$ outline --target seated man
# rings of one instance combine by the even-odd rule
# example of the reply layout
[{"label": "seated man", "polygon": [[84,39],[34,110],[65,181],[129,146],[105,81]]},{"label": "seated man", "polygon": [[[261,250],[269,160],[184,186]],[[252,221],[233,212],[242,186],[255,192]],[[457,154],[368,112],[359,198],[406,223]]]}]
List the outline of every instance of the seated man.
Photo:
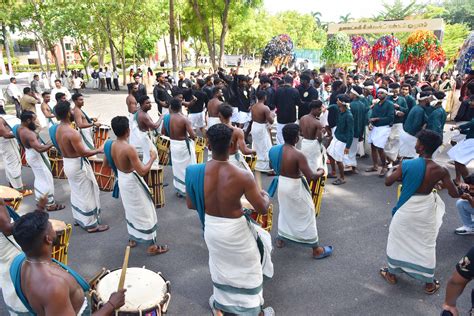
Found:
[{"label": "seated man", "polygon": [[[88,284],[77,272],[53,259],[51,259],[53,243],[57,237],[46,212],[39,210],[26,214],[16,221],[13,230],[13,236],[24,252],[17,255],[10,266],[10,276],[15,288],[16,293],[30,313],[37,315],[59,315],[63,316],[82,315],[90,315],[90,309],[86,295],[90,289]],[[125,301],[125,289],[112,294],[106,304],[93,315],[112,315],[116,309],[124,305]]]},{"label": "seated man", "polygon": [[333,251],[333,246],[320,246],[316,223],[315,210],[310,191],[308,181],[316,181],[325,174],[322,168],[318,169],[316,173],[313,173],[308,165],[306,157],[295,146],[299,139],[299,125],[291,123],[284,126],[282,131],[285,144],[272,147],[270,151],[270,162],[277,175],[274,179],[268,191],[272,197],[278,188],[279,213],[278,222],[278,235],[276,244],[278,248],[283,248],[285,240],[303,245],[312,248],[312,256],[316,259],[321,259],[330,256]]},{"label": "seated man", "polygon": [[156,151],[150,151],[150,159],[146,165],[142,164],[135,148],[127,142],[130,134],[129,121],[127,117],[121,116],[117,116],[112,119],[112,128],[114,133],[117,137],[117,141],[107,140],[104,147],[107,163],[112,169],[118,181],[118,187],[114,187],[113,197],[118,198],[119,190],[125,212],[130,247],[135,247],[139,242],[148,246],[147,253],[150,255],[156,255],[164,253],[168,251],[168,246],[157,246],[156,240],[158,225],[157,216],[154,203],[149,188],[142,177],[148,174],[157,156]]},{"label": "seated man", "polygon": [[[456,306],[456,302],[459,297],[462,293],[467,285],[474,277],[474,247],[472,247],[464,257],[460,261],[456,266],[456,268],[448,282],[446,289],[446,293],[445,300],[443,306],[443,310],[450,312],[454,316],[458,316],[459,312]],[[474,311],[474,288],[471,295],[472,307],[470,315],[472,315]],[[441,315],[445,315],[444,313]]]},{"label": "seated man", "polygon": [[271,261],[271,236],[259,226],[254,224],[244,215],[240,198],[244,195],[258,213],[265,214],[270,204],[268,195],[263,191],[259,189],[251,173],[240,169],[229,162],[229,154],[233,130],[224,124],[216,124],[207,131],[208,145],[212,151],[213,159],[205,164],[197,164],[189,166],[186,171],[186,196],[188,208],[197,210],[204,229],[204,237],[209,253],[209,265],[213,286],[213,294],[210,298],[209,302],[214,315],[234,314],[257,315],[274,315],[273,309],[269,307],[263,309],[263,276],[273,277],[273,265]]},{"label": "seated man", "polygon": [[402,180],[402,191],[397,204],[392,211],[393,217],[390,225],[386,251],[389,266],[380,269],[381,276],[390,284],[397,284],[397,279],[395,275],[404,272],[416,279],[425,282],[424,292],[429,295],[436,293],[440,287],[439,281],[434,278],[434,273],[436,265],[436,241],[445,211],[445,205],[440,196],[432,189],[441,181],[448,190],[450,196],[459,197],[458,191],[450,178],[449,171],[432,160],[432,155],[442,143],[442,139],[437,133],[427,130],[422,130],[417,135],[416,152],[421,157],[410,160],[404,160],[399,168],[390,171],[385,180],[385,185],[390,186],[398,180]]},{"label": "seated man", "polygon": [[461,199],[458,200],[456,204],[463,226],[460,227],[455,230],[455,233],[459,235],[474,235],[474,221],[473,217],[474,213],[474,173],[465,178],[465,183],[458,184],[462,191]]}]

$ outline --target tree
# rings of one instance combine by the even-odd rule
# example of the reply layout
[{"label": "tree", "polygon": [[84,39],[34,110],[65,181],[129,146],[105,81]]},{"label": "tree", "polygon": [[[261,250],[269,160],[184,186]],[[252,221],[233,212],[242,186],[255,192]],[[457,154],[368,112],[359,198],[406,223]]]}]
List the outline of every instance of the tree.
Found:
[{"label": "tree", "polygon": [[353,19],[349,16],[352,14],[348,13],[346,15],[340,16],[340,20],[339,23],[346,23],[351,22],[349,21]]},{"label": "tree", "polygon": [[464,42],[470,33],[469,28],[466,24],[456,23],[458,24],[447,24],[445,28],[445,32],[442,45],[444,51],[448,60],[456,56],[457,52]]},{"label": "tree", "polygon": [[472,30],[474,29],[474,0],[447,0],[443,3],[443,7],[446,8],[446,12],[442,16],[445,20],[451,24],[459,23],[463,23],[467,24],[469,29]]},{"label": "tree", "polygon": [[[11,77],[13,74],[12,58],[11,55],[9,41],[9,33],[8,28],[13,26],[17,22],[14,14],[18,7],[18,2],[10,0],[2,0],[0,3],[0,25],[1,33],[0,43],[2,43],[5,49],[6,55],[7,55],[8,73]],[[3,54],[0,54],[0,61],[2,65],[2,73],[6,72],[4,65]]]},{"label": "tree", "polygon": [[321,16],[322,16],[321,12],[317,11],[315,12],[311,12],[311,14],[315,20],[316,23],[318,27],[321,27]]},{"label": "tree", "polygon": [[352,44],[347,35],[340,32],[329,38],[326,45],[323,50],[321,58],[324,60],[326,64],[333,67],[340,66],[345,66],[351,63],[353,59],[352,50]]},{"label": "tree", "polygon": [[408,5],[404,5],[404,2],[401,0],[394,0],[393,4],[388,3],[384,1],[382,5],[385,9],[379,13],[374,19],[379,21],[382,20],[403,20],[410,16],[418,14],[422,8],[422,5],[417,4],[417,0],[412,0]]}]

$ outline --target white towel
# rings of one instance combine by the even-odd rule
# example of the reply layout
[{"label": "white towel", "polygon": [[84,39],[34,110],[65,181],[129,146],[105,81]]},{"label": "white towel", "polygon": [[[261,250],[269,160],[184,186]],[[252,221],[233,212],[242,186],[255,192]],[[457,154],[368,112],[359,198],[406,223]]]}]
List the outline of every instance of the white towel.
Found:
[{"label": "white towel", "polygon": [[387,142],[384,148],[385,153],[390,160],[394,161],[398,158],[401,142],[400,135],[403,130],[403,124],[401,123],[395,123],[391,128],[390,134],[388,138]]},{"label": "white towel", "polygon": [[45,153],[38,153],[35,149],[29,148],[25,148],[25,155],[27,163],[31,167],[35,177],[34,182],[34,187],[35,197],[37,201],[46,194],[48,197],[47,206],[54,204],[54,180],[51,171],[51,166],[48,158],[47,158]]},{"label": "white towel", "polygon": [[196,164],[195,146],[194,141],[190,140],[175,140],[171,139],[170,144],[171,157],[172,163],[173,179],[173,183],[175,188],[179,194],[184,195],[186,191],[185,184],[185,173],[186,167],[192,164]]},{"label": "white towel", "polygon": [[79,129],[79,132],[82,138],[83,143],[86,148],[89,149],[95,149],[94,144],[93,135],[94,137],[93,127],[88,127],[90,128],[85,128]]},{"label": "white towel", "polygon": [[222,123],[221,122],[219,117],[208,117],[207,124],[207,129],[208,129],[212,126],[216,124]]},{"label": "white towel", "polygon": [[400,142],[399,153],[400,157],[407,158],[415,158],[419,156],[416,152],[415,146],[416,146],[417,139],[416,137],[409,134],[402,129],[400,133]]},{"label": "white towel", "polygon": [[229,162],[238,167],[239,168],[252,172],[244,157],[240,151],[240,150],[236,152],[238,153],[232,154],[229,157]]},{"label": "white towel", "polygon": [[300,178],[295,179],[286,177],[279,175],[278,192],[279,211],[278,222],[278,236],[280,238],[308,246],[315,247],[319,245],[319,240],[316,222],[314,206],[308,185],[304,179]]},{"label": "white towel", "polygon": [[388,138],[391,132],[391,130],[390,126],[381,126],[377,127],[375,125],[371,131],[370,130],[368,142],[378,148],[385,148]]},{"label": "white towel", "polygon": [[[244,216],[236,218],[215,217],[205,214],[205,225],[204,238],[209,251],[209,265],[213,286],[213,292],[216,308],[229,313],[251,315],[258,315],[264,302],[263,297],[263,281],[264,269],[260,260],[265,255],[260,253],[254,232],[254,224],[249,223]],[[273,274],[272,260],[268,260],[271,248],[265,248],[270,245],[264,243],[264,253],[268,254],[263,262],[270,267],[270,278]],[[258,234],[269,234],[260,230]]]},{"label": "white towel", "polygon": [[96,227],[100,222],[100,194],[98,185],[91,166],[88,160],[84,158],[79,157],[77,158],[63,158],[64,166],[64,171],[69,183],[71,191],[71,198],[72,214],[74,219],[82,228],[87,229]]},{"label": "white towel", "polygon": [[257,160],[255,170],[263,172],[267,172],[271,170],[269,163],[269,158],[268,153],[272,146],[271,137],[266,123],[261,123],[253,122],[251,130],[252,140],[252,148],[256,151],[257,155]]},{"label": "white towel", "polygon": [[149,189],[142,177],[135,172],[127,173],[118,170],[118,183],[120,191],[120,194],[125,211],[125,215],[127,223],[127,228],[130,239],[140,243],[153,244],[156,242],[157,226],[157,217],[155,207],[151,197]]},{"label": "white towel", "polygon": [[5,169],[6,177],[11,186],[16,189],[19,190],[23,188],[23,184],[21,174],[22,169],[21,160],[21,156],[19,151],[19,147],[18,143],[15,138],[7,139],[0,136],[0,155],[2,155],[4,168]]},{"label": "white towel", "polygon": [[436,264],[436,241],[445,211],[445,204],[437,193],[431,193],[427,195],[414,195],[404,204],[399,208],[392,219],[389,230],[387,246],[387,255],[389,270],[392,273],[397,273],[404,272],[417,279],[427,283],[433,282],[434,275],[434,271]]},{"label": "white towel", "polygon": [[142,160],[143,164],[147,164],[150,159],[151,159],[150,154],[150,150],[154,150],[157,154],[157,149],[155,145],[150,138],[149,133],[145,132],[139,130],[138,126],[136,124],[131,132],[131,136],[128,142],[135,147],[136,147],[138,152],[142,152],[143,155]]},{"label": "white towel", "polygon": [[306,157],[308,161],[309,166],[314,174],[318,168],[322,168],[325,170],[325,174],[327,174],[327,163],[326,150],[324,146],[316,139],[315,140],[311,140],[303,138],[301,144],[301,150]]},{"label": "white towel", "polygon": [[460,142],[448,151],[448,156],[453,160],[459,163],[466,165],[470,163],[474,158],[474,138],[469,138],[471,139],[466,139]]}]

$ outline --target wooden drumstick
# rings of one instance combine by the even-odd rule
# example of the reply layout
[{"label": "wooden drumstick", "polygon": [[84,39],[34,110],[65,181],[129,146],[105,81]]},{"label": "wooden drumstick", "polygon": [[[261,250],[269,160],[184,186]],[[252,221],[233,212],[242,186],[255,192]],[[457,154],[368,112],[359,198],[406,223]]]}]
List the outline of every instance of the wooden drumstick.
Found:
[{"label": "wooden drumstick", "polygon": [[262,188],[262,181],[261,172],[259,171],[255,171],[255,176],[258,187],[261,191]]},{"label": "wooden drumstick", "polygon": [[130,246],[127,246],[125,252],[125,254],[122,269],[118,287],[118,291],[122,290],[124,288],[124,284],[125,280],[126,272],[128,265],[130,250]]}]

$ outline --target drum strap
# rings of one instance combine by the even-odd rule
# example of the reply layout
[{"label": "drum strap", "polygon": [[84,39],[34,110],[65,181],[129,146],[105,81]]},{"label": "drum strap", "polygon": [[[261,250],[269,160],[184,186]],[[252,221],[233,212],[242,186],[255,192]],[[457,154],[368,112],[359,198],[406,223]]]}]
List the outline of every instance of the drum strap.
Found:
[{"label": "drum strap", "polygon": [[7,240],[17,249],[20,251],[22,251],[22,249],[14,242],[6,235],[3,233],[2,233]]}]

